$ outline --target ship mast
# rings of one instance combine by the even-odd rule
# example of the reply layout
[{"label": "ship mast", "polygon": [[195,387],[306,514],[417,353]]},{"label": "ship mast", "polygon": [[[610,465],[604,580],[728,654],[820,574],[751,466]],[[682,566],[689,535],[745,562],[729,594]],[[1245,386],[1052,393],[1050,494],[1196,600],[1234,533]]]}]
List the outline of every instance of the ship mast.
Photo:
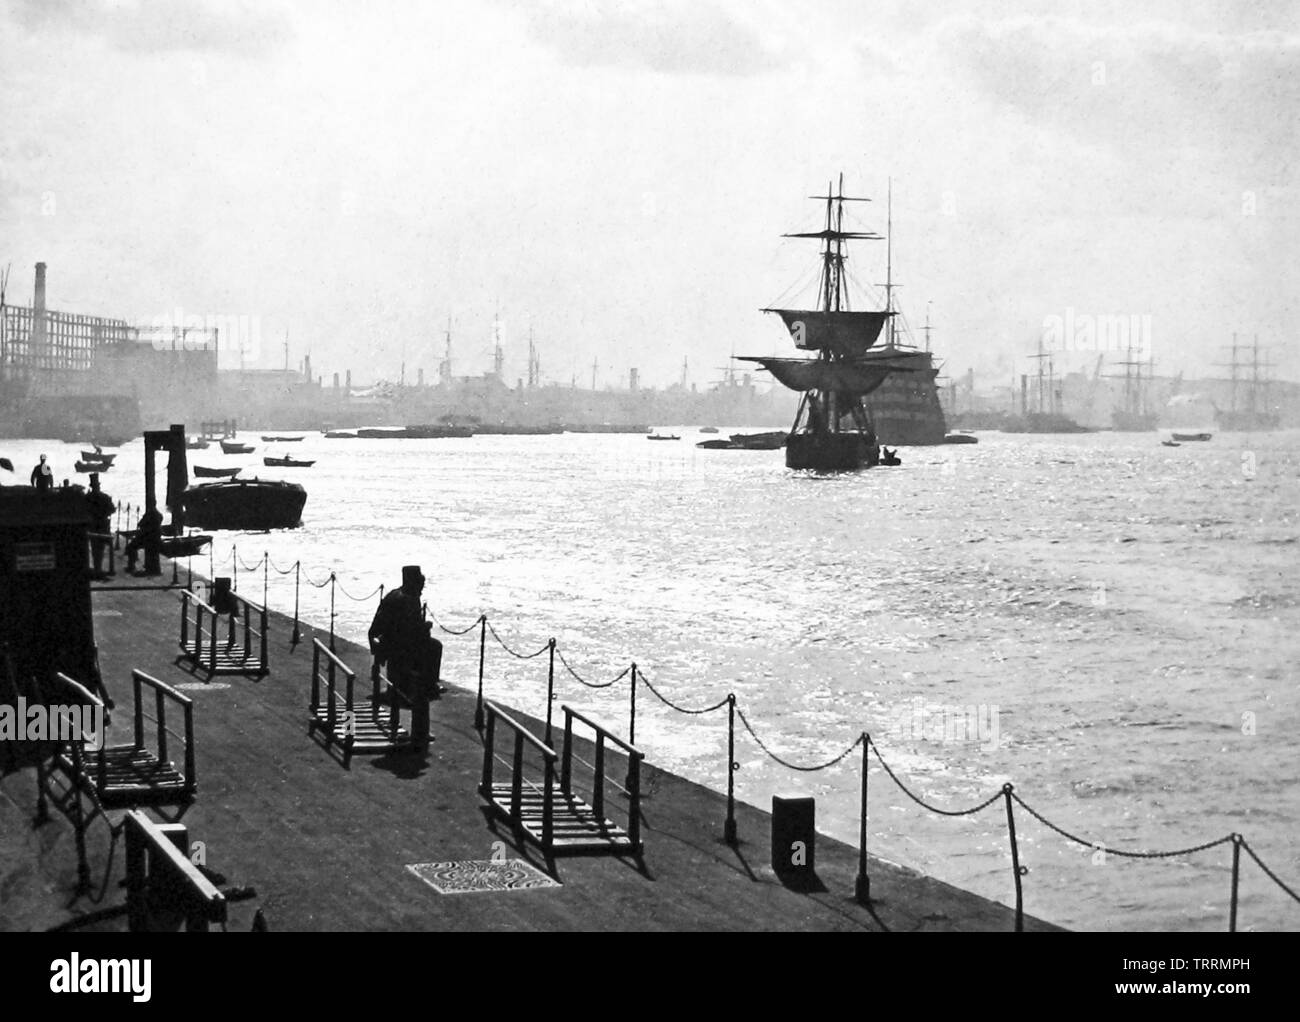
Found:
[{"label": "ship mast", "polygon": [[888,320],[887,333],[888,347],[893,348],[895,344],[895,326],[893,321],[892,292],[893,288],[892,277],[892,178],[888,178],[887,183],[887,229],[886,233],[887,249],[886,312],[890,315]]}]

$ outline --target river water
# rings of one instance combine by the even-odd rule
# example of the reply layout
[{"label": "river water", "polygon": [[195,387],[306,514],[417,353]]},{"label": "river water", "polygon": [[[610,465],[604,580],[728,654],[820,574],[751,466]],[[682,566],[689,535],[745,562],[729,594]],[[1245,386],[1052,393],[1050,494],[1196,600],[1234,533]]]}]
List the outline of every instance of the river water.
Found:
[{"label": "river water", "polygon": [[[466,628],[483,612],[515,651],[534,652],[553,636],[572,671],[593,683],[614,679],[634,660],[658,691],[685,708],[705,707],[730,694],[769,750],[800,766],[831,760],[867,730],[893,770],[917,795],[946,810],[976,806],[1008,783],[1038,814],[1098,847],[1074,845],[1015,806],[1026,911],[1073,928],[1219,930],[1228,924],[1232,847],[1151,862],[1107,853],[1187,848],[1237,831],[1285,882],[1300,883],[1300,574],[1300,434],[1217,434],[1211,442],[1163,448],[1154,435],[1011,436],[985,432],[976,446],[902,449],[903,466],[825,478],[786,471],[781,452],[699,451],[695,429],[680,427],[681,441],[650,443],[638,435],[573,435],[416,441],[309,439],[275,449],[318,461],[310,470],[262,468],[263,444],[249,457],[190,451],[191,464],[247,466],[245,474],[304,482],[309,492],[302,529],[272,534],[217,534],[217,574],[230,574],[232,544],[243,563],[301,564],[314,583],[335,572],[338,631],[363,641],[376,586],[398,584],[403,563],[423,565],[430,609],[447,628]],[[912,803],[872,761],[870,850],[1006,904],[1015,897],[1003,800],[972,816],[940,817]],[[826,771],[798,772],[774,762],[742,728],[737,738],[737,797],[767,808],[772,794],[816,796],[818,829],[856,844],[861,760],[859,750]],[[636,738],[651,762],[720,789],[726,784],[726,711],[687,717],[640,691]],[[518,661],[488,637],[487,695],[532,713],[545,714],[546,656]],[[1242,852],[1240,929],[1300,929],[1300,909]],[[628,683],[588,690],[557,663],[557,696],[626,735]],[[71,475],[76,448],[51,442],[1,441],[24,480],[39,451],[48,451],[58,476]],[[125,446],[104,488],[122,502],[142,499],[142,443]],[[444,677],[470,687],[477,677],[478,629],[462,638],[445,635]],[[330,588],[302,584],[302,616],[327,626]],[[270,607],[292,611],[292,574],[269,573]],[[239,588],[261,598],[262,573],[243,568]],[[742,835],[765,849],[766,835]]]}]

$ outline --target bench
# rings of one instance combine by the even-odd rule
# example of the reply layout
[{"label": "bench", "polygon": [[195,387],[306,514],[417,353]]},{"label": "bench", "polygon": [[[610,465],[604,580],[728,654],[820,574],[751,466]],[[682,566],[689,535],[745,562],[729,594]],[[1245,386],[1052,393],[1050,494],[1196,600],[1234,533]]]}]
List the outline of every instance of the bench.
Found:
[{"label": "bench", "polygon": [[[142,671],[133,670],[133,742],[109,747],[105,741],[106,717],[102,701],[79,683],[61,672],[42,694],[45,705],[61,707],[60,726],[57,734],[48,735],[50,754],[37,759],[37,824],[47,821],[51,802],[72,823],[77,838],[79,890],[90,888],[84,833],[96,817],[103,817],[115,835],[121,829],[107,818],[110,810],[147,808],[175,808],[177,820],[196,797],[192,700]],[[184,743],[180,769],[169,757],[169,735]],[[167,716],[168,707],[181,715],[181,732],[170,727]],[[145,720],[153,722],[152,735],[146,734]],[[151,694],[153,714],[145,712]]]},{"label": "bench", "polygon": [[355,672],[318,639],[313,639],[313,656],[310,705],[311,721],[308,734],[320,731],[327,746],[337,745],[342,751],[345,768],[349,767],[352,755],[396,752],[413,746],[409,732],[399,726],[400,713],[398,697],[389,681],[384,680],[389,706],[386,711],[381,705],[380,694],[381,682],[377,675],[373,675],[369,697],[357,697]]},{"label": "bench", "polygon": [[227,917],[227,899],[188,858],[188,830],[178,823],[158,824],[139,811],[132,810],[123,818],[128,928],[130,932],[166,932],[183,920],[186,932],[207,932],[211,923],[225,924]]},{"label": "bench", "polygon": [[[267,612],[265,608],[234,593],[228,595],[233,604],[226,633],[222,638],[221,614],[193,591],[186,589],[180,595],[182,607],[179,644],[181,651],[180,659],[189,661],[197,668],[206,671],[208,675],[229,674],[262,677],[269,673],[267,638]],[[235,621],[242,617],[242,629],[238,628]]]},{"label": "bench", "polygon": [[[576,711],[565,706],[565,736],[562,756],[493,702],[485,700],[486,720],[483,767],[479,793],[495,814],[507,820],[517,835],[533,840],[548,858],[561,854],[641,854],[639,772],[642,753]],[[616,744],[628,758],[628,825],[625,829],[606,817],[605,785],[611,782],[605,766],[607,743]],[[591,803],[586,801],[576,792],[574,762],[585,764],[578,756],[572,728],[576,720],[595,731],[595,762],[592,766]],[[498,757],[495,746],[498,727],[508,731],[511,742],[509,758]],[[496,781],[493,763],[499,759],[509,770],[508,780]]]}]

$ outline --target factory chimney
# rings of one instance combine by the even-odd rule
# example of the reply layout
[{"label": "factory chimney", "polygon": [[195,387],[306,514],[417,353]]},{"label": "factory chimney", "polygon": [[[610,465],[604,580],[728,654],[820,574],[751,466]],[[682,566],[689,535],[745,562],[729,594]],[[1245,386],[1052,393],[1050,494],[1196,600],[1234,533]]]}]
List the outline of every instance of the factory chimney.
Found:
[{"label": "factory chimney", "polygon": [[35,289],[34,293],[30,353],[35,364],[39,365],[46,355],[47,339],[46,295],[46,263],[38,261],[35,265]]}]

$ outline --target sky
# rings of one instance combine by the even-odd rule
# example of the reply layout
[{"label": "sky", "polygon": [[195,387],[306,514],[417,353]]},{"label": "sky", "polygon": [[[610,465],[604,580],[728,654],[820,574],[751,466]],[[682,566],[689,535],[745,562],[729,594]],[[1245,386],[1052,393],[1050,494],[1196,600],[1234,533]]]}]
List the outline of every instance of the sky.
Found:
[{"label": "sky", "polygon": [[[1233,333],[1260,340],[1280,377],[1300,380],[1300,228],[1295,167],[1300,141],[1300,2],[871,3],[842,0],[658,0],[440,3],[415,0],[0,0],[0,268],[12,266],[7,301],[30,303],[34,262],[49,264],[49,307],[155,324],[196,318],[240,324],[246,366],[275,369],[310,354],[317,374],[351,371],[357,382],[436,374],[449,322],[456,375],[490,370],[495,316],[509,380],[525,376],[530,332],[547,382],[620,385],[632,366],[651,384],[717,381],[732,354],[794,353],[780,322],[762,307],[813,302],[817,244],[780,235],[820,227],[821,206],[810,198],[843,173],[854,226],[883,233],[892,188],[892,271],[898,307],[918,340],[927,315],[946,376],[975,371],[977,384],[1007,383],[1045,336],[1060,369],[1096,368],[1096,317],[1123,317],[1162,373],[1218,374]],[[886,272],[885,242],[861,241],[849,251],[857,308],[876,307]],[[1127,357],[1113,332],[1105,359]]]}]

